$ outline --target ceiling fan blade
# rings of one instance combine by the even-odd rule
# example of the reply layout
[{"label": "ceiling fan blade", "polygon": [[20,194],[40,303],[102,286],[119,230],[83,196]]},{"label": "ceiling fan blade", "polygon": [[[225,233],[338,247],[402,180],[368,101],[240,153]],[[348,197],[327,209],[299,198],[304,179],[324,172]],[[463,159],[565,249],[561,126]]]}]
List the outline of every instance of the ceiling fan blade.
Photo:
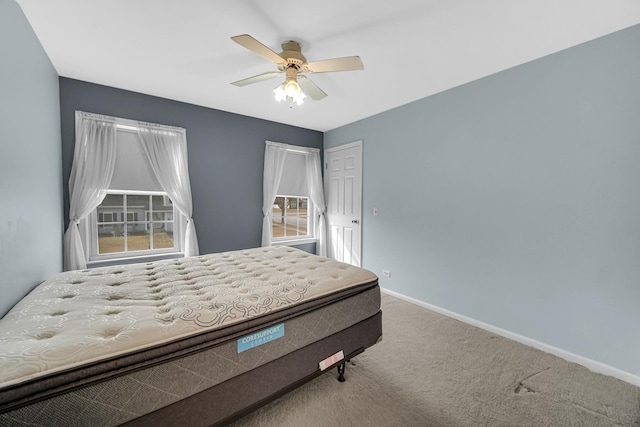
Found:
[{"label": "ceiling fan blade", "polygon": [[303,75],[298,75],[298,83],[305,94],[314,100],[318,100],[322,99],[328,95],[321,89],[310,79]]},{"label": "ceiling fan blade", "polygon": [[278,76],[283,73],[278,71],[274,71],[272,72],[267,72],[251,77],[230,83],[236,86],[241,87],[254,83],[273,78]]},{"label": "ceiling fan blade", "polygon": [[324,60],[306,63],[307,72],[317,73],[340,71],[363,70],[364,68],[363,64],[359,56],[350,56],[352,57],[347,57]]},{"label": "ceiling fan blade", "polygon": [[232,40],[244,47],[272,62],[279,64],[283,63],[284,59],[280,55],[251,36],[247,34],[240,35],[231,37]]}]

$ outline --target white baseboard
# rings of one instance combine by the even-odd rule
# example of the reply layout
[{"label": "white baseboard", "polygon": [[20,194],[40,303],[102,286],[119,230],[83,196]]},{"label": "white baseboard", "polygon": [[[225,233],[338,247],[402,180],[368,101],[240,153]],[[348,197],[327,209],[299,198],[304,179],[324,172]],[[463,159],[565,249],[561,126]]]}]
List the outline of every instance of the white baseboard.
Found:
[{"label": "white baseboard", "polygon": [[605,364],[567,351],[544,343],[518,334],[439,307],[398,293],[381,287],[382,292],[407,302],[411,303],[482,329],[515,341],[554,355],[570,362],[579,364],[594,372],[613,377],[634,385],[640,387],[640,376],[633,374]]}]

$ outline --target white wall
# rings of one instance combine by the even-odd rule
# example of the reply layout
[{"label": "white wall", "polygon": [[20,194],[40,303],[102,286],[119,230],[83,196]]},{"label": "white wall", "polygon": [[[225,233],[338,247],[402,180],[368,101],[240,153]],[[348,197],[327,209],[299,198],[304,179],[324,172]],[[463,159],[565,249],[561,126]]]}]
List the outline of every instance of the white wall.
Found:
[{"label": "white wall", "polygon": [[[640,122],[640,25],[593,41],[326,133],[325,148],[363,139],[363,266],[380,275],[382,287],[640,376]],[[392,271],[390,278],[381,277],[382,268]],[[379,217],[372,217],[372,207],[379,207]]]},{"label": "white wall", "polygon": [[62,182],[59,97],[57,74],[18,5],[12,0],[0,0],[0,149],[0,317],[4,315],[17,301],[41,281],[62,269]]}]

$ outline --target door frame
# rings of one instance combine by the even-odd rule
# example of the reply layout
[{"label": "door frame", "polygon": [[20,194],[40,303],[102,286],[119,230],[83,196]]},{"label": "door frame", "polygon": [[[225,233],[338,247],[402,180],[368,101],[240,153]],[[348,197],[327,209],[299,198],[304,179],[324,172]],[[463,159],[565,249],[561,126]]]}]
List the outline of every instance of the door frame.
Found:
[{"label": "door frame", "polygon": [[[360,256],[359,261],[359,265],[362,266],[363,253],[363,249],[362,245],[364,228],[363,223],[363,175],[364,166],[363,161],[363,140],[361,139],[355,141],[339,145],[324,149],[323,156],[323,180],[325,201],[328,205],[329,196],[328,192],[330,187],[327,181],[327,171],[328,169],[327,154],[332,152],[350,148],[359,147],[360,157],[360,211],[358,220],[360,226],[359,241],[358,243]],[[329,231],[331,229],[331,225],[327,220],[327,248],[329,249],[331,242],[331,237]]]}]

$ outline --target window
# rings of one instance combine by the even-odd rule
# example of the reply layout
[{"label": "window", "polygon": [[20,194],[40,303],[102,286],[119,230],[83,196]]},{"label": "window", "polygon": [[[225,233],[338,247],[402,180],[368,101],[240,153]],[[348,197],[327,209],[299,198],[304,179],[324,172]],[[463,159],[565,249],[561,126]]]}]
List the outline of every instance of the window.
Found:
[{"label": "window", "polygon": [[179,250],[174,234],[174,212],[172,203],[165,194],[160,192],[128,192],[111,190],[97,208],[97,219],[95,223],[95,232],[97,236],[97,242],[96,255],[119,254],[138,252],[137,255],[148,253],[164,252],[168,249],[174,251]]},{"label": "window", "polygon": [[294,149],[288,149],[281,177],[272,209],[272,242],[280,244],[286,241],[296,240],[296,244],[300,240],[313,238],[313,227],[311,221],[313,209],[313,205],[309,196],[306,167],[306,152]]},{"label": "window", "polygon": [[277,195],[272,210],[272,235],[274,240],[306,237],[310,237],[309,230],[310,206],[308,197],[291,197]]},{"label": "window", "polygon": [[181,253],[182,236],[181,232],[185,223],[182,217],[158,182],[138,141],[136,134],[138,128],[125,126],[116,128],[116,159],[112,178],[106,197],[89,217],[85,225],[85,238],[89,264],[98,263],[143,256],[169,256]]},{"label": "window", "polygon": [[[65,233],[63,252],[63,267],[65,271],[80,270],[100,264],[120,262],[121,258],[137,256],[138,252],[151,252],[158,259],[157,251],[163,251],[161,258],[191,257],[199,254],[198,240],[192,215],[193,207],[188,168],[186,130],[182,128],[129,120],[83,112],[76,110],[76,141],[69,185],[70,189],[69,225]],[[141,233],[144,226],[150,234],[148,240],[143,240],[142,246],[147,250],[129,250],[137,247],[133,240],[133,232]],[[118,237],[119,232],[123,237],[115,242],[116,249],[106,249],[107,243],[103,239],[100,250],[99,237]],[[134,196],[148,197],[147,209],[139,209]],[[154,231],[161,230],[174,243],[160,243],[161,238]],[[102,204],[108,194],[116,195]],[[168,201],[167,194],[175,205],[175,209]],[[158,201],[162,200],[163,208],[158,208]],[[154,197],[159,195],[157,204]]]},{"label": "window", "polygon": [[326,256],[326,209],[324,201],[322,185],[322,174],[319,149],[295,146],[270,141],[266,141],[263,174],[263,213],[261,246],[266,247],[274,244],[287,245],[315,244],[317,255]]}]

